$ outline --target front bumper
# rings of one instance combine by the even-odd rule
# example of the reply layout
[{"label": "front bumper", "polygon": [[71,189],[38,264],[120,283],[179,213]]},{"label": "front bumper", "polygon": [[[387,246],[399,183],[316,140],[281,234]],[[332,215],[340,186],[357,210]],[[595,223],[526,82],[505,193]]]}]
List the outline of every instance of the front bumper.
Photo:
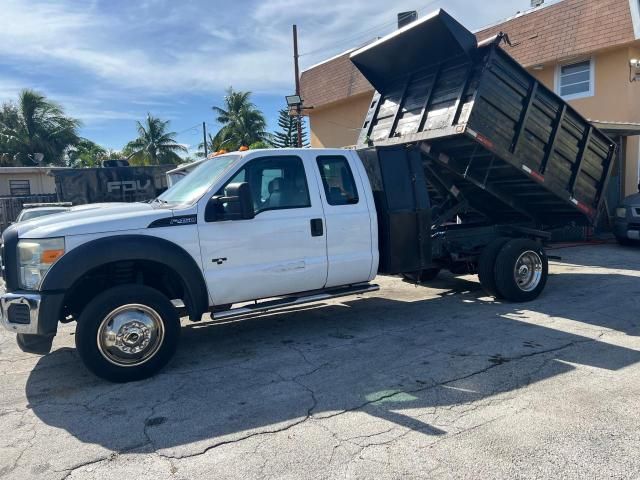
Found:
[{"label": "front bumper", "polygon": [[640,228],[637,223],[628,221],[623,219],[616,219],[614,226],[614,233],[616,237],[624,239],[636,240],[640,240]]},{"label": "front bumper", "polygon": [[0,317],[2,324],[6,329],[15,333],[37,335],[39,332],[39,321],[41,301],[41,296],[38,294],[23,292],[6,293],[3,284],[0,288]]},{"label": "front bumper", "polygon": [[50,336],[56,333],[64,295],[57,293],[50,293],[21,291],[7,292],[4,282],[0,282],[0,321],[3,327],[16,334]]}]

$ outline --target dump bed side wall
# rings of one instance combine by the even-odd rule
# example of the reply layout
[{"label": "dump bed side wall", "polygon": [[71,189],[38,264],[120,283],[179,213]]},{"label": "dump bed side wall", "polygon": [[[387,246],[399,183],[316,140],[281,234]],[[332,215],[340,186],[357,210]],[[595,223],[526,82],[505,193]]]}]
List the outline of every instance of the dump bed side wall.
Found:
[{"label": "dump bed side wall", "polygon": [[[589,223],[595,220],[609,175],[615,150],[614,143],[594,127],[558,96],[539,82],[496,44],[476,49],[471,56],[460,55],[432,65],[416,65],[416,69],[389,82],[385,92],[375,94],[360,135],[359,144],[380,146],[427,142],[436,156],[427,161],[435,171],[463,192],[468,203],[496,221],[532,221],[542,226],[564,225],[570,222]],[[438,162],[438,158],[449,158],[446,163]]]},{"label": "dump bed side wall", "polygon": [[522,168],[531,176],[558,196],[572,202],[584,213],[593,216],[597,210],[609,175],[615,148],[614,143],[594,127],[558,96],[535,79],[502,50],[495,48],[488,51],[482,76],[467,127],[491,140],[494,149],[501,157]]}]

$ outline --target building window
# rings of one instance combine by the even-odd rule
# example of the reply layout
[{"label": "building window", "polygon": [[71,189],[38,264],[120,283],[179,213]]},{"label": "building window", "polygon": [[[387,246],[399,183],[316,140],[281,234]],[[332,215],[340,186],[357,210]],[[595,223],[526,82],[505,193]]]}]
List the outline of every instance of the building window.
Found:
[{"label": "building window", "polygon": [[30,180],[9,180],[9,187],[11,196],[23,196],[31,194],[30,187]]},{"label": "building window", "polygon": [[594,63],[593,59],[577,62],[558,66],[556,78],[556,92],[563,98],[568,100],[592,96],[594,95]]}]

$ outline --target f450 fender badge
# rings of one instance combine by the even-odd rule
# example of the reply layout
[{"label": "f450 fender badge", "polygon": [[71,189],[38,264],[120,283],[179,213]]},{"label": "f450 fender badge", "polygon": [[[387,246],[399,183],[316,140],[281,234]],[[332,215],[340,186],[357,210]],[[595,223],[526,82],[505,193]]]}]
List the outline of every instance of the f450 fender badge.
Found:
[{"label": "f450 fender badge", "polygon": [[169,217],[156,220],[149,225],[148,228],[154,228],[176,226],[190,225],[197,224],[197,215],[184,215],[182,216]]}]

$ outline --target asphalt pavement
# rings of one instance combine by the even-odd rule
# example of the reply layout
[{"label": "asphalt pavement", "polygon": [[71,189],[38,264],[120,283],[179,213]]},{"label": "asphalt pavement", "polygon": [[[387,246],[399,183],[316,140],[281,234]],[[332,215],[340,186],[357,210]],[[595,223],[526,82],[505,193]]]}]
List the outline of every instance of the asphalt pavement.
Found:
[{"label": "asphalt pavement", "polygon": [[538,300],[525,304],[500,303],[484,295],[475,277],[444,274],[428,285],[416,286],[394,277],[378,277],[381,291],[225,323],[185,321],[178,356],[163,372],[150,380],[122,385],[107,383],[91,375],[81,364],[73,346],[74,325],[61,326],[51,354],[40,357],[19,352],[12,334],[0,331],[0,477],[4,479],[237,479],[282,478],[292,479],[525,478],[640,478],[640,249],[605,245],[553,250],[562,260],[552,262],[548,287]]}]

